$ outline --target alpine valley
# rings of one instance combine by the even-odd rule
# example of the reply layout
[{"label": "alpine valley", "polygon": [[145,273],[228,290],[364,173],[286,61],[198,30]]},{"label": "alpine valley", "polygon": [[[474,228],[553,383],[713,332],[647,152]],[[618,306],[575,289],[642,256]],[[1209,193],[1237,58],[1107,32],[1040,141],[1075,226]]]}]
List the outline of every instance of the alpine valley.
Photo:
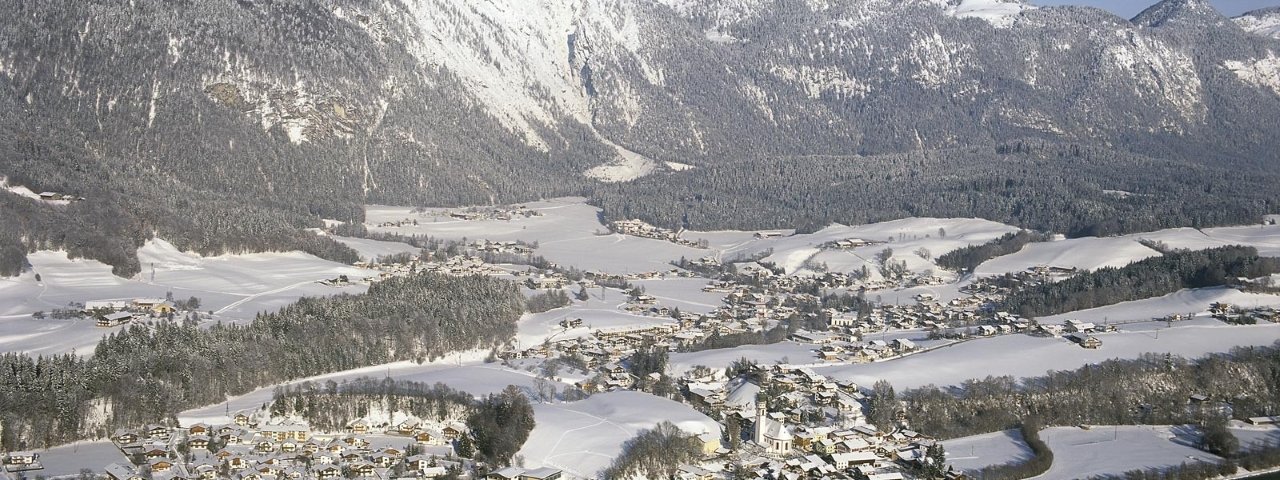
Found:
[{"label": "alpine valley", "polygon": [[1162,0],[1129,20],[1092,6],[1043,6],[1016,0],[0,0],[0,480],[33,476],[130,479],[464,478],[897,479],[934,478],[1212,478],[1254,474],[1280,465],[1280,6],[1227,17],[1208,0]]}]

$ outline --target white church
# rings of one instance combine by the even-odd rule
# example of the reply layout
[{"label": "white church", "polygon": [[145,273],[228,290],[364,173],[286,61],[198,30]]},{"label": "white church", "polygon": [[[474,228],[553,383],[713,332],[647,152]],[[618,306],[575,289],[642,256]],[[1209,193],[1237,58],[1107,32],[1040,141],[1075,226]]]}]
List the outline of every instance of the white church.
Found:
[{"label": "white church", "polygon": [[794,438],[789,428],[784,422],[776,418],[771,418],[767,411],[767,402],[761,400],[757,402],[753,436],[753,442],[766,449],[769,454],[780,454],[788,452],[792,449],[792,445]]}]

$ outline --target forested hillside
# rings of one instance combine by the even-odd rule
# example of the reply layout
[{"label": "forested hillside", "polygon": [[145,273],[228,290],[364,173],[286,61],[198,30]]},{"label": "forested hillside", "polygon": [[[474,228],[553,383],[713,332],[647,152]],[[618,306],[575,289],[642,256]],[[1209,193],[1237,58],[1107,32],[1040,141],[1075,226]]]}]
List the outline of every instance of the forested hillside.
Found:
[{"label": "forested hillside", "polygon": [[629,183],[594,187],[593,196],[610,218],[639,218],[662,226],[709,230],[721,228],[762,229],[785,225],[811,231],[834,222],[854,225],[914,216],[941,217],[979,217],[1049,232],[1061,232],[1073,237],[1148,231],[1177,226],[1207,226],[1261,222],[1263,215],[1280,210],[1280,173],[1259,172],[1244,176],[1235,169],[1121,153],[1112,150],[1041,142],[1017,142],[990,148],[965,148],[870,157],[783,158],[735,162],[686,172],[654,175]]},{"label": "forested hillside", "polygon": [[[162,323],[153,328],[136,325],[105,337],[87,360],[72,354],[48,358],[14,354],[0,355],[0,449],[11,450],[60,444],[123,426],[135,426],[173,417],[177,412],[286,380],[403,360],[429,361],[454,351],[494,347],[515,334],[515,323],[522,312],[523,297],[514,283],[483,276],[455,277],[426,273],[374,283],[366,294],[302,300],[275,313],[259,315],[249,326],[219,325],[204,330],[192,322]],[[105,412],[107,417],[100,422],[89,421]]]},{"label": "forested hillside", "polygon": [[[1153,226],[1216,224],[1255,220],[1258,212],[1272,213],[1280,118],[1279,41],[1247,31],[1213,11],[1204,0],[1168,0],[1132,22],[1090,7],[1025,8],[1020,14],[994,19],[957,17],[938,1],[574,0],[568,2],[405,0],[372,3],[355,0],[56,2],[0,0],[0,35],[0,173],[11,185],[85,198],[66,207],[0,192],[0,275],[22,269],[22,251],[52,247],[108,262],[125,277],[138,271],[133,251],[152,234],[199,252],[302,249],[340,261],[354,256],[348,249],[303,232],[326,218],[359,221],[364,203],[443,205],[516,202],[554,195],[591,194],[611,212],[703,227],[788,226],[790,214],[806,223],[924,213],[973,215],[1076,234],[1109,233]],[[991,151],[1023,140],[1082,148],[1089,165],[1063,163],[1057,152]],[[659,178],[621,187],[602,186],[583,172],[626,159],[616,181],[653,171]],[[755,212],[765,195],[779,195],[782,205]],[[1115,200],[1101,190],[1129,190],[1143,194]],[[664,161],[693,165],[694,170],[671,174]],[[811,204],[847,196],[854,199],[820,207]],[[645,207],[652,195],[667,210]],[[884,199],[861,191],[897,192]]]}]

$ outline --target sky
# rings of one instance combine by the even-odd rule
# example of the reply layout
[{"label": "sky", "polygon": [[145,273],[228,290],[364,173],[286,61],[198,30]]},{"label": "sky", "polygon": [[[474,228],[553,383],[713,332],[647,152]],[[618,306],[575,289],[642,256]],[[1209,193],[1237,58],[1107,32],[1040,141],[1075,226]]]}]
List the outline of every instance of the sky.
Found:
[{"label": "sky", "polygon": [[[1125,18],[1131,18],[1146,8],[1155,3],[1159,0],[1033,0],[1032,3],[1043,5],[1065,5],[1069,4],[1094,6],[1113,11],[1118,15]],[[1280,6],[1280,0],[1211,0],[1217,9],[1227,16],[1236,16],[1248,11],[1266,7]]]}]

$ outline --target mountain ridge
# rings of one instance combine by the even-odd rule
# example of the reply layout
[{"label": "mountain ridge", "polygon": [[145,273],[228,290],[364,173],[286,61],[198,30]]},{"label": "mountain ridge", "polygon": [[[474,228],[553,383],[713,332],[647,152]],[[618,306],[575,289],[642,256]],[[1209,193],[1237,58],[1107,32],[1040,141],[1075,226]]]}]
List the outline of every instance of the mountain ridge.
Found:
[{"label": "mountain ridge", "polygon": [[1266,126],[1280,123],[1279,44],[1229,23],[1209,30],[1188,19],[1226,21],[1199,0],[1166,0],[1138,16],[1141,26],[1092,7],[1028,7],[1020,2],[760,0],[679,1],[579,0],[568,2],[401,0],[374,4],[343,0],[318,8],[308,1],[169,3],[137,0],[129,7],[105,4],[5,5],[15,20],[0,28],[0,174],[35,191],[62,191],[88,199],[58,210],[0,197],[0,209],[23,222],[0,241],[16,249],[95,243],[78,227],[92,211],[124,212],[111,259],[122,258],[144,238],[159,232],[183,248],[212,253],[230,249],[299,247],[338,255],[300,232],[326,218],[359,222],[363,203],[442,205],[501,203],[588,192],[599,183],[588,175],[625,181],[641,173],[669,171],[669,163],[700,167],[810,156],[877,155],[1002,144],[1027,138],[1090,145],[1229,168],[1273,169],[1280,143]]}]

